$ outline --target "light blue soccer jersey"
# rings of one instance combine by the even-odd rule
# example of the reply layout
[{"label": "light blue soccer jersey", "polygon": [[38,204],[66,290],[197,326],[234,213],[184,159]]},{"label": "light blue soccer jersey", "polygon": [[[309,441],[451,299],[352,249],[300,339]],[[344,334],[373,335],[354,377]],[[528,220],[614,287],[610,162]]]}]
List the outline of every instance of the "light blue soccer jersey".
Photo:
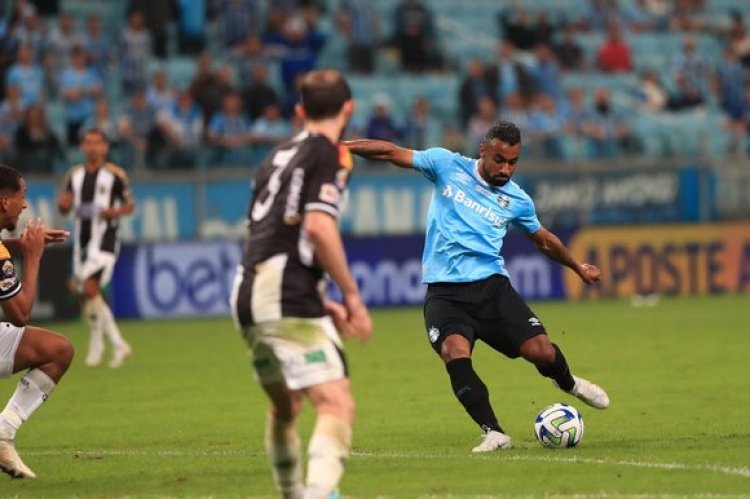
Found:
[{"label": "light blue soccer jersey", "polygon": [[533,234],[541,228],[533,202],[527,193],[511,180],[503,187],[492,186],[482,179],[477,169],[477,160],[465,157],[442,148],[435,148],[424,151],[414,151],[413,166],[435,185],[428,215],[425,244],[422,261],[423,283],[450,282],[470,282],[484,279],[494,274],[508,275],[500,252],[509,224],[514,224],[526,233]]}]

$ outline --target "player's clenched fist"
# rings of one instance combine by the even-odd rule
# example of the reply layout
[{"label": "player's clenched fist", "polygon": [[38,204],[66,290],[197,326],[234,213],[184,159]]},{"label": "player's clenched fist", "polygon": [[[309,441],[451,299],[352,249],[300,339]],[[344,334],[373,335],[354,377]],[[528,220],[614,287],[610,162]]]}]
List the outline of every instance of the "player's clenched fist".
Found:
[{"label": "player's clenched fist", "polygon": [[588,284],[592,284],[598,282],[601,278],[601,271],[597,266],[586,263],[581,264],[581,272],[580,276],[583,281]]}]

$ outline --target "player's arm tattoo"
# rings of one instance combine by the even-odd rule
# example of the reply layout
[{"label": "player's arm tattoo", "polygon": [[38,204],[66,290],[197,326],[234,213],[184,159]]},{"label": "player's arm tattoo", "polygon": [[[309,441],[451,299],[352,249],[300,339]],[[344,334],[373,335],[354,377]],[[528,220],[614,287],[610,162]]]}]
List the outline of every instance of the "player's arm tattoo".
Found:
[{"label": "player's arm tattoo", "polygon": [[346,141],[343,143],[353,154],[367,158],[367,159],[388,161],[400,167],[407,168],[413,167],[413,150],[400,147],[390,142],[378,140],[363,139],[359,140]]}]

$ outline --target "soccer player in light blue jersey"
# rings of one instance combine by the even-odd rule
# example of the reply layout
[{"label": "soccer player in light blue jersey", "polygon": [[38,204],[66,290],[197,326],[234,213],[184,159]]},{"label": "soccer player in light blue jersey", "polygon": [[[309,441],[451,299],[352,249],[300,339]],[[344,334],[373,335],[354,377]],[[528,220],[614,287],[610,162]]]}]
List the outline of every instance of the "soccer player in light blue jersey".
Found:
[{"label": "soccer player in light blue jersey", "polygon": [[389,161],[402,168],[412,168],[423,174],[435,187],[428,215],[426,239],[423,256],[423,280],[428,286],[424,308],[425,328],[431,345],[445,363],[455,395],[471,417],[483,430],[483,440],[472,452],[483,452],[512,448],[512,440],[502,429],[490,404],[488,389],[473,369],[471,356],[476,339],[511,358],[522,357],[534,364],[541,374],[552,379],[557,386],[595,408],[604,409],[609,405],[608,395],[600,386],[572,374],[561,349],[549,339],[542,323],[511,285],[500,252],[509,224],[519,227],[543,254],[573,270],[585,283],[592,284],[600,280],[600,271],[596,266],[578,262],[556,236],[540,224],[531,197],[510,179],[518,166],[521,148],[521,134],[516,124],[500,121],[488,130],[479,150],[479,159],[471,159],[441,148],[417,151],[402,148],[388,142],[367,139],[344,142],[351,152],[369,159]]}]

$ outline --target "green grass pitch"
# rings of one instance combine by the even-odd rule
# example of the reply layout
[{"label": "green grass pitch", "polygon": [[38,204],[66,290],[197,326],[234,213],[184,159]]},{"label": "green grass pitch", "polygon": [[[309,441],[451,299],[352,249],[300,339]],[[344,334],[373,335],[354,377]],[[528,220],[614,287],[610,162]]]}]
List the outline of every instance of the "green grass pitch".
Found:
[{"label": "green grass pitch", "polygon": [[[750,333],[750,303],[746,295],[709,298],[666,299],[653,308],[634,308],[626,301],[591,303],[536,303],[535,310],[566,353],[574,372],[598,382],[608,390],[613,404],[607,411],[596,411],[557,390],[523,360],[510,361],[478,343],[474,365],[490,389],[493,404],[507,432],[514,437],[516,449],[476,457],[469,452],[481,435],[452,395],[444,368],[427,343],[418,308],[374,312],[376,331],[369,345],[347,344],[358,411],[353,453],[342,486],[343,495],[357,497],[445,497],[543,495],[750,495]],[[19,433],[17,447],[39,479],[15,482],[0,475],[0,497],[275,496],[262,444],[266,402],[253,379],[244,345],[228,319],[203,320],[122,322],[121,328],[134,346],[134,357],[120,369],[84,367],[86,335],[83,323],[53,325],[77,344],[77,358],[61,386]],[[542,448],[533,438],[533,421],[540,408],[557,401],[571,403],[583,412],[587,430],[579,448],[558,451]],[[0,404],[4,404],[18,377],[0,383]],[[309,435],[312,419],[308,408],[299,423],[304,438]]]}]

